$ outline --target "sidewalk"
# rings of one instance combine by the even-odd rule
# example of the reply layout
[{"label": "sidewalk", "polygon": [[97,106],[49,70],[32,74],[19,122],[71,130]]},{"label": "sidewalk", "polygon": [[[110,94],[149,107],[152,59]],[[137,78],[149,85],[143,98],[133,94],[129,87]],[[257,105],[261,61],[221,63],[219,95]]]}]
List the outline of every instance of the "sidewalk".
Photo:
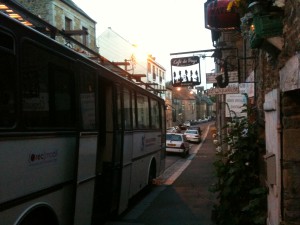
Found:
[{"label": "sidewalk", "polygon": [[211,214],[215,198],[213,193],[209,192],[209,188],[214,181],[213,169],[213,165],[215,154],[215,147],[212,141],[210,130],[214,125],[212,122],[211,125],[205,132],[203,136],[203,140],[195,152],[191,152],[188,160],[182,160],[182,163],[175,166],[180,167],[178,172],[174,174],[169,173],[172,169],[167,169],[161,178],[161,184],[155,187],[153,191],[132,210],[122,218],[120,222],[107,223],[107,225],[212,225],[214,224],[211,219]]}]

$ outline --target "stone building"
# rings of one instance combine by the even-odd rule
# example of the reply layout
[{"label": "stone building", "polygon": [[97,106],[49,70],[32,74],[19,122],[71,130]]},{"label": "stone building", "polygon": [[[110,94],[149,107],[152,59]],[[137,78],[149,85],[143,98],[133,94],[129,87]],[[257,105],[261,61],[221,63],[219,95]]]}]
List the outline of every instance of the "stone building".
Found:
[{"label": "stone building", "polygon": [[195,96],[196,98],[196,105],[197,117],[196,115],[197,120],[200,119],[211,118],[213,115],[213,103],[210,97],[206,95],[206,93],[203,86],[199,86],[201,87],[196,87],[197,92]]},{"label": "stone building", "polygon": [[173,88],[172,97],[173,95],[172,104],[172,105],[176,113],[175,112],[174,125],[176,125],[183,124],[185,121],[196,120],[197,115],[196,106],[196,98],[194,92],[191,92],[189,89],[185,88]]},{"label": "stone building", "polygon": [[163,66],[159,64],[155,57],[144,52],[140,47],[135,45],[131,43],[111,28],[109,26],[97,39],[97,43],[100,48],[100,54],[112,62],[119,66],[130,74],[132,74],[132,78],[138,83],[142,81],[141,85],[156,94],[165,99],[166,84],[166,70]]},{"label": "stone building", "polygon": [[165,98],[166,110],[166,127],[172,127],[173,125],[173,118],[175,118],[175,108],[174,108],[172,103],[173,95],[172,93],[173,89],[169,81],[168,83],[167,81],[166,86]]},{"label": "stone building", "polygon": [[[29,11],[50,24],[55,27],[67,36],[74,38],[77,41],[95,52],[98,52],[98,49],[96,45],[96,22],[91,18],[82,10],[71,0],[33,0],[29,1],[25,0],[13,0],[19,3]],[[77,51],[84,53],[86,53],[83,49],[59,35],[57,35],[56,40],[61,43],[67,45]]]},{"label": "stone building", "polygon": [[[300,82],[299,78],[300,68],[299,42],[300,26],[298,22],[300,18],[300,2],[292,0],[280,0],[250,1],[242,0],[237,11],[241,22],[237,30],[231,29],[212,29],[212,38],[216,48],[232,47],[238,49],[237,57],[240,63],[240,82],[245,82],[247,77],[254,72],[255,93],[252,102],[256,112],[256,118],[265,141],[265,148],[263,154],[264,170],[262,170],[262,180],[268,190],[266,220],[266,225],[300,225],[300,120]],[[218,2],[238,2],[231,0],[226,1],[215,1]],[[208,5],[213,1],[207,1]]]}]

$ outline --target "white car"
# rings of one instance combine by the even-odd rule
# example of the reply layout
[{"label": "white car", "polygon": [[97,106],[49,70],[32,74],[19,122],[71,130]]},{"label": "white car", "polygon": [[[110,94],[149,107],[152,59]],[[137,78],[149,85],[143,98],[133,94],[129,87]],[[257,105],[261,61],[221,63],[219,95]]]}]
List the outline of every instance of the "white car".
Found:
[{"label": "white car", "polygon": [[166,133],[180,133],[181,131],[179,127],[170,127],[166,129]]},{"label": "white car", "polygon": [[195,142],[200,143],[202,139],[201,140],[201,135],[198,130],[194,129],[192,130],[186,130],[184,134],[186,135],[187,140],[191,142]]},{"label": "white car", "polygon": [[190,127],[191,125],[190,121],[187,121],[182,124],[186,126],[186,127]]},{"label": "white car", "polygon": [[179,153],[180,153],[182,157],[184,157],[189,154],[190,148],[190,144],[189,144],[185,135],[181,133],[167,133],[166,136],[166,152]]}]

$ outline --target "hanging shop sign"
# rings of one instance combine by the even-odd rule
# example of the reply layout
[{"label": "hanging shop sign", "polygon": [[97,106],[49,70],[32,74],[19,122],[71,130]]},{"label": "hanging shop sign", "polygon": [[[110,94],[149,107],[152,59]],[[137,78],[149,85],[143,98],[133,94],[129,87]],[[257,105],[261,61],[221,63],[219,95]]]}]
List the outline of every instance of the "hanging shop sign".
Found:
[{"label": "hanging shop sign", "polygon": [[240,18],[239,13],[234,10],[234,8],[229,11],[228,12],[227,7],[230,2],[230,0],[215,0],[213,1],[209,0],[204,4],[205,16],[205,26],[207,29],[214,30],[224,31],[229,30],[234,30],[239,28],[240,24]]},{"label": "hanging shop sign", "polygon": [[213,87],[207,90],[207,94],[210,95],[216,95],[231,94],[235,94],[239,93],[239,85],[237,84],[233,84],[229,85],[225,88],[213,88]]},{"label": "hanging shop sign", "polygon": [[[216,77],[220,75],[224,75],[224,73],[222,72],[218,73],[206,73],[206,83],[214,83],[218,82],[216,81]],[[239,79],[238,78],[238,71],[229,71],[228,74],[229,79],[229,83],[237,83]]]},{"label": "hanging shop sign", "polygon": [[200,58],[197,56],[191,56],[193,57],[189,57],[175,58],[171,59],[171,67],[172,79],[172,83],[174,87],[189,86],[193,86],[200,85],[201,83],[200,61]]},{"label": "hanging shop sign", "polygon": [[[228,117],[245,117],[248,115],[246,114],[248,113],[244,112],[245,108],[245,104],[247,104],[247,99],[245,95],[241,94],[227,94],[226,97],[226,102],[228,105],[228,107],[226,107],[226,112],[225,116]],[[229,110],[230,108],[230,112]]]}]

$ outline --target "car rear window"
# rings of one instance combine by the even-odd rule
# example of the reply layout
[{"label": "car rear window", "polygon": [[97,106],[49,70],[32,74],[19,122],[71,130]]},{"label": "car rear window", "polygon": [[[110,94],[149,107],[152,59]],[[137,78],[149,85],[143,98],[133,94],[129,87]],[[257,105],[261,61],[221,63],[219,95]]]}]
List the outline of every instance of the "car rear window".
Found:
[{"label": "car rear window", "polygon": [[182,141],[182,139],[181,135],[171,134],[167,134],[166,139],[172,141]]},{"label": "car rear window", "polygon": [[198,131],[196,130],[187,130],[186,133],[193,134],[198,134]]}]

